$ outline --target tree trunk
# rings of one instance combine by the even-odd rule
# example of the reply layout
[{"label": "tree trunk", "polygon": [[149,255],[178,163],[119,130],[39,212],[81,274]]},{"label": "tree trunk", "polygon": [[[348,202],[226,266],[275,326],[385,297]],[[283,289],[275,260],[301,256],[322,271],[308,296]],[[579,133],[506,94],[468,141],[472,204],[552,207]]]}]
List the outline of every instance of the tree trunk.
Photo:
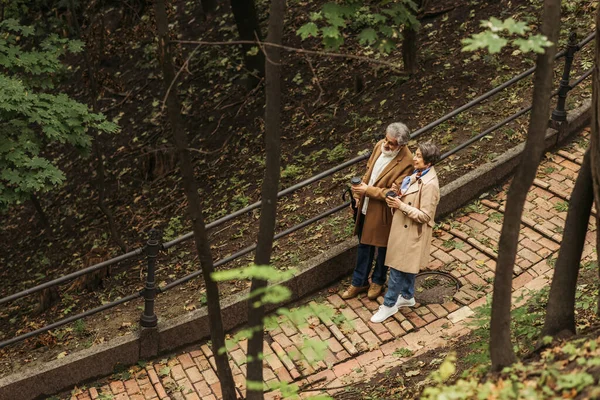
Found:
[{"label": "tree trunk", "polygon": [[105,170],[101,146],[96,138],[93,144],[93,149],[96,159],[96,173],[97,171],[96,188],[98,191],[98,207],[106,217],[109,227],[111,237],[124,253],[127,253],[128,247],[121,237],[116,225],[116,223],[112,212],[106,203],[105,197],[106,187]]},{"label": "tree trunk", "polygon": [[417,39],[417,32],[414,27],[410,27],[406,26],[403,31],[402,50],[403,62],[405,71],[413,75],[416,71],[418,66],[417,59],[417,52],[418,48]]},{"label": "tree trunk", "polygon": [[[106,204],[105,198],[106,188],[105,169],[104,164],[102,147],[99,141],[99,135],[96,133],[96,137],[92,144],[94,155],[96,159],[96,188],[98,191],[98,207],[105,216],[107,220],[112,239],[121,249],[124,253],[127,252],[127,246],[121,237],[116,225],[114,217],[112,212]],[[95,80],[95,73],[88,51],[84,47],[83,52],[84,60],[86,64],[90,86],[90,95],[92,103],[92,108],[95,114],[99,112],[97,101],[98,95],[97,84]],[[69,6],[73,27],[75,31],[77,38],[81,40],[81,32],[78,20],[78,16],[75,5],[74,0],[69,0]]]},{"label": "tree trunk", "polygon": [[[234,16],[240,39],[246,41],[251,41],[262,40],[260,28],[254,0],[231,0],[231,7]],[[256,86],[259,80],[259,77],[263,77],[265,73],[265,57],[262,51],[259,50],[254,56],[247,53],[253,48],[259,45],[243,44],[242,49],[245,65],[250,74],[248,82],[250,86]]]},{"label": "tree trunk", "polygon": [[[600,210],[600,46],[599,42],[600,32],[600,6],[597,10],[596,21],[595,59],[594,70],[592,80],[592,107],[591,112],[592,116],[591,133],[591,166],[593,181],[594,199],[597,212],[596,227],[600,226],[600,216],[597,211]],[[597,235],[596,247],[597,251],[600,250],[600,235]],[[598,296],[597,314],[600,315],[600,295]]]},{"label": "tree trunk", "polygon": [[[261,190],[261,209],[258,240],[254,261],[256,265],[268,265],[270,261],[276,220],[277,196],[280,174],[280,158],[281,148],[280,144],[281,126],[281,51],[279,47],[265,46],[269,61],[266,66],[266,94],[265,127],[266,163],[264,179]],[[248,301],[248,316],[249,326],[253,333],[248,342],[247,393],[247,400],[263,400],[263,361],[262,357],[264,330],[264,306],[254,307],[254,301]],[[268,35],[267,42],[277,44],[282,42],[285,0],[271,0]],[[250,292],[266,287],[267,281],[253,278]],[[251,384],[260,382],[260,386]]]},{"label": "tree trunk", "polygon": [[521,218],[526,197],[535,177],[539,163],[543,154],[545,134],[548,123],[551,90],[552,88],[553,65],[560,24],[560,0],[545,0],[541,34],[546,35],[554,45],[546,49],[544,53],[537,56],[532,103],[532,107],[526,144],[516,173],[509,188],[506,206],[506,210],[499,243],[498,257],[493,292],[490,334],[490,352],[492,364],[492,370],[497,371],[512,364],[516,360],[511,343],[510,320],[512,277],[520,229]]},{"label": "tree trunk", "polygon": [[53,231],[52,233],[52,228],[49,222],[49,220],[39,200],[35,194],[31,194],[30,198],[34,207],[38,214],[41,223],[43,228],[46,232],[46,234],[50,237],[52,237]]},{"label": "tree trunk", "polygon": [[[402,47],[402,51],[404,70],[413,75],[418,69],[418,58],[417,54],[418,50],[418,42],[417,27],[413,26],[405,26],[403,30]],[[417,0],[415,3],[417,8],[416,15],[420,19],[428,5],[428,0]]]},{"label": "tree trunk", "polygon": [[575,295],[580,262],[588,226],[593,199],[593,193],[590,163],[590,150],[585,153],[582,167],[579,172],[571,197],[563,237],[568,238],[561,243],[558,259],[555,268],[548,300],[544,327],[542,331],[542,337],[547,335],[554,336],[563,331],[568,331],[571,335],[576,333],[574,308],[575,304]]},{"label": "tree trunk", "polygon": [[[167,112],[172,131],[173,141],[177,150],[183,185],[188,204],[188,210],[192,223],[196,248],[200,262],[205,283],[213,353],[224,400],[236,400],[235,386],[226,351],[222,352],[220,350],[225,348],[225,339],[220,306],[218,286],[211,276],[214,271],[213,261],[202,212],[202,206],[194,177],[193,167],[188,150],[188,141],[180,113],[181,106],[177,97],[177,90],[171,90],[167,98]],[[156,22],[159,39],[159,58],[163,74],[165,92],[176,77],[169,49],[168,34],[168,23],[164,0],[155,0],[154,5]]]}]

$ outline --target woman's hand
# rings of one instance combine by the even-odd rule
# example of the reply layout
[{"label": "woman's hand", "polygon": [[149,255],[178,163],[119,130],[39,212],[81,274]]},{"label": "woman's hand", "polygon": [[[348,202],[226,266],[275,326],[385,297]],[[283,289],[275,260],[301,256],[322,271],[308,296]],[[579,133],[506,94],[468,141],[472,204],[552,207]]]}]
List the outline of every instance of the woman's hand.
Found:
[{"label": "woman's hand", "polygon": [[399,209],[402,202],[399,197],[386,197],[386,202],[389,207],[393,209]]}]

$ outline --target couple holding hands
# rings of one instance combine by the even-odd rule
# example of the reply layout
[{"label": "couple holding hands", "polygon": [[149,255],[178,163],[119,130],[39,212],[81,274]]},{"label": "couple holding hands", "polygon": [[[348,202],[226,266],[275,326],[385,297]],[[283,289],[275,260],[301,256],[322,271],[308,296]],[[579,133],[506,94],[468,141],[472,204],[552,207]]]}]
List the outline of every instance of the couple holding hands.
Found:
[{"label": "couple holding hands", "polygon": [[[340,296],[344,299],[350,299],[365,291],[368,298],[374,300],[381,294],[387,277],[388,267],[391,268],[388,284],[383,303],[370,320],[375,323],[380,323],[397,312],[400,306],[415,306],[414,294],[415,278],[421,267],[429,263],[430,245],[436,208],[440,199],[439,183],[434,165],[440,158],[440,150],[431,142],[418,144],[414,156],[407,147],[410,131],[403,123],[392,123],[386,129],[385,138],[376,144],[367,164],[367,170],[360,183],[352,186],[352,192],[357,201],[358,210],[354,232],[359,238],[357,260],[350,287]],[[376,253],[375,267],[369,285],[369,276]]]}]

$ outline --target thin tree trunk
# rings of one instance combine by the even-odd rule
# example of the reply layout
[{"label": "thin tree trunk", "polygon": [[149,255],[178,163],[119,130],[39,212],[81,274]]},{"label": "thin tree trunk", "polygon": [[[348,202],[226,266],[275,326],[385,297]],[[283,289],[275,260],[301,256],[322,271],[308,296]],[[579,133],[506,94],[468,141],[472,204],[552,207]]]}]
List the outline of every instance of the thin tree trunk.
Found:
[{"label": "thin tree trunk", "polygon": [[[275,228],[277,201],[277,195],[280,175],[281,97],[281,49],[269,45],[266,49],[268,61],[266,67],[266,97],[265,120],[266,165],[264,178],[261,190],[261,209],[258,240],[254,263],[258,265],[268,265],[270,261]],[[248,316],[249,326],[253,333],[248,342],[247,393],[247,400],[260,400],[264,399],[262,386],[263,378],[263,361],[262,357],[264,332],[264,305],[254,307],[254,301],[248,301]],[[271,0],[267,43],[282,44],[284,14],[285,10],[285,0]],[[251,292],[267,287],[267,281],[258,279],[252,279]]]},{"label": "thin tree trunk", "polygon": [[106,189],[106,183],[104,163],[101,147],[97,138],[93,144],[93,149],[96,159],[96,173],[97,171],[96,188],[98,191],[98,206],[99,208],[105,216],[107,220],[112,239],[121,249],[124,253],[127,252],[128,248],[126,244],[121,237],[116,225],[116,223],[112,212],[106,203],[105,195]]},{"label": "thin tree trunk", "polygon": [[590,163],[590,150],[585,153],[582,167],[579,172],[571,197],[563,237],[568,238],[561,243],[558,259],[556,263],[547,305],[545,321],[541,336],[554,336],[564,331],[575,334],[576,332],[574,306],[575,308],[575,295],[580,263],[589,221],[593,199],[593,188]]},{"label": "thin tree trunk", "polygon": [[[595,59],[592,86],[592,107],[591,111],[592,115],[591,134],[591,166],[593,181],[594,198],[596,207],[596,210],[600,210],[600,46],[599,42],[600,34],[600,6],[597,10],[596,21]],[[597,235],[596,247],[597,251],[600,250],[600,235]],[[597,308],[597,314],[600,315],[600,296],[599,294]],[[597,214],[596,223],[596,227],[600,226],[600,215]],[[600,262],[599,264],[599,276],[600,274]]]},{"label": "thin tree trunk", "polygon": [[[177,150],[184,189],[188,203],[188,210],[192,223],[196,248],[200,262],[206,287],[207,303],[211,334],[212,347],[222,392],[223,400],[236,400],[235,386],[226,351],[219,351],[225,348],[225,338],[222,320],[218,287],[211,275],[214,271],[213,261],[202,212],[202,206],[194,177],[193,167],[188,150],[188,141],[187,136],[180,113],[181,106],[175,90],[171,90],[167,98],[167,112],[173,136],[173,141]],[[159,57],[163,73],[165,92],[176,77],[169,49],[168,34],[168,23],[164,0],[154,0],[154,6],[157,29],[159,37]]]},{"label": "thin tree trunk", "polygon": [[512,277],[516,255],[520,228],[521,218],[526,197],[535,177],[539,163],[543,154],[545,134],[548,122],[551,91],[552,87],[553,63],[560,24],[560,0],[544,0],[544,12],[541,31],[554,44],[537,57],[532,102],[532,107],[526,144],[522,155],[520,164],[509,188],[504,221],[499,242],[498,258],[494,282],[490,334],[490,352],[492,364],[492,370],[497,371],[514,363],[516,359],[511,342],[510,319]]},{"label": "thin tree trunk", "polygon": [[403,31],[402,50],[403,62],[404,66],[404,70],[412,74],[416,72],[418,64],[417,61],[417,52],[418,48],[417,37],[417,31],[412,27],[405,27]]},{"label": "thin tree trunk", "polygon": [[[241,40],[249,41],[262,40],[262,35],[260,29],[259,22],[254,0],[231,0],[231,7],[236,23],[240,39]],[[249,78],[249,85],[256,86],[259,80],[258,77],[263,77],[265,73],[265,57],[262,51],[258,51],[255,55],[249,55],[248,52],[258,45],[246,44],[242,44],[242,50],[246,69],[252,74]]]},{"label": "thin tree trunk", "polygon": [[[402,51],[404,70],[413,75],[418,69],[418,34],[416,27],[412,26],[405,26],[403,30],[402,47]],[[416,13],[417,18],[421,18],[428,4],[428,0],[416,0],[415,3],[417,8]]]},{"label": "thin tree trunk", "polygon": [[52,228],[49,222],[49,220],[39,200],[35,194],[31,194],[30,198],[38,214],[41,223],[48,236],[51,237],[53,232],[52,233]]},{"label": "thin tree trunk", "polygon": [[[111,237],[116,244],[120,247],[123,252],[127,252],[127,246],[121,237],[116,225],[114,217],[112,212],[106,203],[106,173],[104,165],[102,147],[99,141],[98,133],[96,131],[96,137],[92,144],[94,155],[96,159],[96,188],[98,191],[98,207],[105,216],[107,220]],[[95,113],[99,112],[97,101],[98,95],[97,84],[95,80],[95,73],[88,51],[84,48],[83,52],[84,60],[86,64],[90,86],[90,95],[92,103],[92,108]],[[81,32],[78,20],[78,16],[76,10],[74,0],[69,0],[69,6],[72,20],[77,38],[81,39]]]}]

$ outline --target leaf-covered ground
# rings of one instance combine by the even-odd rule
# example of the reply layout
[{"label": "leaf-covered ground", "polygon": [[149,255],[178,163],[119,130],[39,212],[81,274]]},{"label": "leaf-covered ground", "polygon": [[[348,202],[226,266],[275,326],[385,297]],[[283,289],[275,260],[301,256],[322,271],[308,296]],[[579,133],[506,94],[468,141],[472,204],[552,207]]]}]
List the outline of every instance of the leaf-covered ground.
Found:
[{"label": "leaf-covered ground", "polygon": [[[497,56],[461,52],[460,40],[479,30],[479,21],[493,16],[526,19],[535,30],[542,4],[525,1],[461,2],[437,2],[420,30],[420,68],[410,80],[388,68],[354,60],[333,59],[286,53],[283,60],[284,88],[282,189],[372,148],[375,138],[380,138],[387,123],[401,120],[415,130],[534,65],[533,57],[507,49]],[[131,249],[142,245],[151,226],[162,230],[167,241],[189,230],[185,202],[171,148],[163,101],[162,83],[157,64],[151,10],[140,16],[113,7],[100,14],[88,15],[84,24],[87,45],[98,70],[101,106],[108,117],[118,119],[122,133],[101,139],[107,166],[108,198],[122,236]],[[204,46],[183,70],[178,90],[192,147],[207,222],[257,201],[264,164],[264,149],[262,141],[264,97],[260,88],[249,90],[239,83],[243,72],[240,52],[235,47]],[[40,200],[54,228],[53,235],[43,232],[31,203],[18,206],[1,217],[0,264],[0,298],[83,267],[92,247],[114,256],[121,252],[110,240],[106,221],[96,206],[93,163],[70,151],[47,149],[61,156],[61,164],[67,175],[68,183]],[[108,315],[101,314],[1,350],[0,375],[8,374],[34,363],[49,360],[136,330],[142,302],[137,300]],[[39,316],[33,313],[38,301],[33,295],[0,309],[0,339],[10,338],[142,289],[144,273],[142,260],[117,265],[101,290],[79,292],[63,285],[59,303]],[[531,78],[426,133],[446,151],[530,103]],[[272,261],[281,268],[292,267],[351,236],[349,217],[344,211],[276,242]],[[365,167],[358,164],[280,200],[277,232],[341,203],[340,194],[347,181]],[[523,139],[527,120],[525,116],[439,165],[443,184],[491,159]],[[220,9],[213,21],[202,22],[199,10],[180,3],[170,11],[174,39],[228,40],[237,38],[230,9]],[[218,260],[255,242],[259,212],[253,212],[209,232],[214,258]],[[163,320],[203,306],[202,281],[198,279],[157,298],[157,314]],[[160,256],[157,279],[162,286],[199,268],[190,242]],[[595,1],[574,0],[565,3],[560,45],[563,49],[569,29],[576,29],[582,38],[591,32]],[[304,1],[289,3],[284,44],[312,48],[321,45],[316,41],[301,42],[294,32],[307,20],[307,10],[316,11],[321,3]],[[87,76],[81,59],[73,58],[62,87],[80,100],[89,102]],[[401,64],[400,49],[384,57],[347,40],[341,52],[383,59]],[[575,57],[574,77],[591,67],[592,45]],[[585,86],[570,94],[567,106],[572,109],[591,93]],[[181,68],[193,47],[176,46],[175,65]],[[247,288],[247,281],[222,285],[223,296]],[[257,2],[266,27],[266,0]],[[356,77],[364,78],[364,90],[355,92]],[[248,256],[226,266],[247,264],[253,257]],[[558,63],[557,82],[563,63]]]}]

